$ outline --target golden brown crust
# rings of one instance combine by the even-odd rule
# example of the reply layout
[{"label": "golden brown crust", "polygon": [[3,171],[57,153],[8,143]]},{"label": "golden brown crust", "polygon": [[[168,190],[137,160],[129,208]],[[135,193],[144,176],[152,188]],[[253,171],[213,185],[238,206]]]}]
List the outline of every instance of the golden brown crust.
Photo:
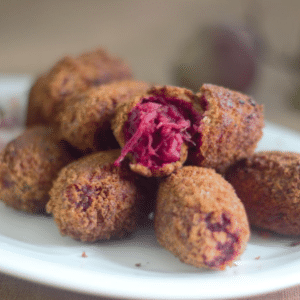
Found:
[{"label": "golden brown crust", "polygon": [[58,122],[61,136],[76,148],[86,153],[91,152],[105,150],[115,148],[120,148],[114,137],[111,128],[110,122],[115,113],[115,109],[118,104],[126,101],[135,95],[146,91],[149,87],[148,83],[140,81],[129,80],[125,80],[102,85],[102,86],[90,89],[68,102],[59,114]]},{"label": "golden brown crust", "polygon": [[[112,120],[112,129],[115,137],[121,147],[124,147],[125,143],[124,126],[128,119],[129,114],[136,105],[143,99],[152,96],[166,96],[180,99],[185,101],[189,103],[192,103],[194,96],[193,92],[187,89],[178,87],[170,86],[153,86],[145,93],[137,96],[126,102],[119,105],[116,110],[115,116]],[[187,158],[188,152],[188,146],[183,143],[181,151],[180,159],[176,162],[164,165],[163,167],[156,170],[151,170],[143,165],[139,164],[134,160],[130,154],[128,155],[131,159],[130,168],[135,172],[141,175],[148,177],[159,177],[166,176],[170,174],[176,170],[182,167]]]},{"label": "golden brown crust", "polygon": [[[152,170],[140,164],[134,163],[134,162],[129,164],[130,169],[138,174],[139,174],[146,177],[162,177],[167,176],[171,174],[176,170],[181,168],[185,162],[187,158],[188,154],[188,146],[184,144],[183,143],[181,151],[181,155],[179,161],[173,163],[167,164],[162,167],[158,169]],[[131,157],[130,154],[129,157]]]},{"label": "golden brown crust", "polygon": [[238,195],[244,204],[251,224],[269,230],[282,234],[295,235],[300,235],[300,153],[273,151],[266,151],[254,154],[253,156],[241,161],[229,170],[227,175],[227,179],[234,187]]},{"label": "golden brown crust", "polygon": [[204,84],[194,101],[200,101],[207,107],[203,115],[202,123],[199,129],[201,133],[201,147],[195,151],[191,151],[189,159],[191,164],[204,167],[215,168],[219,173],[224,173],[227,168],[236,161],[253,154],[258,142],[262,136],[262,130],[264,126],[263,111],[262,105],[258,105],[250,96],[218,86],[209,84]]},{"label": "golden brown crust", "polygon": [[137,222],[137,216],[139,204],[139,200],[137,196],[136,179],[135,174],[128,169],[125,165],[120,167],[116,167],[112,164],[117,158],[120,153],[120,149],[108,151],[99,152],[86,156],[70,164],[61,170],[57,179],[54,183],[50,193],[51,198],[47,205],[47,211],[53,214],[54,219],[62,235],[67,235],[75,239],[91,242],[103,239],[108,239],[112,237],[121,237],[135,230]]},{"label": "golden brown crust", "polygon": [[170,251],[182,261],[197,267],[203,267],[223,270],[227,266],[231,266],[234,260],[238,259],[240,255],[244,252],[250,233],[249,226],[244,206],[236,195],[231,185],[212,169],[208,169],[194,166],[186,166],[164,179],[160,185],[156,204],[155,217],[155,230],[158,241],[164,247]]},{"label": "golden brown crust", "polygon": [[90,87],[97,86],[113,81],[126,79],[130,79],[132,75],[131,71],[128,66],[120,59],[111,55],[103,49],[99,48],[94,51],[84,53],[78,57],[65,56],[54,65],[50,70],[39,77],[33,85],[29,97],[26,125],[31,126],[37,124],[52,124],[55,120],[61,104],[68,101],[73,96],[85,91]]},{"label": "golden brown crust", "polygon": [[60,169],[72,160],[64,145],[57,140],[55,133],[51,128],[40,126],[35,126],[24,131],[19,137],[7,144],[0,154],[0,199],[8,205],[20,210],[26,211],[32,213],[43,213],[47,202],[49,198],[48,192],[52,186],[53,181],[56,177]]}]

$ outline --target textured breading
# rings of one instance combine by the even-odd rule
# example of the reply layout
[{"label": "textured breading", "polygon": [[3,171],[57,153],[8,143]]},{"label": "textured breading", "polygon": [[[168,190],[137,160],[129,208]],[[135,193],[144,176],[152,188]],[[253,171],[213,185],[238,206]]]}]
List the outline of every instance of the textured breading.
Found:
[{"label": "textured breading", "polygon": [[254,155],[241,161],[227,171],[226,178],[233,185],[238,195],[244,204],[251,224],[256,226],[282,234],[295,235],[300,235],[300,153],[273,151],[263,151],[254,154]]},{"label": "textured breading", "polygon": [[92,242],[113,237],[121,237],[129,233],[133,232],[136,228],[138,220],[139,203],[138,190],[136,184],[136,174],[130,171],[126,165],[115,167],[113,163],[120,153],[119,149],[95,153],[84,157],[70,164],[61,170],[57,179],[56,179],[50,192],[50,199],[47,205],[47,211],[52,214],[57,225],[62,235],[67,235],[78,240]]},{"label": "textured breading", "polygon": [[59,113],[58,124],[60,135],[72,145],[86,154],[90,152],[119,148],[119,146],[113,135],[110,122],[114,114],[117,105],[126,101],[137,94],[144,92],[149,88],[149,84],[143,81],[125,80],[102,85],[98,87],[92,88],[70,100]]},{"label": "textured breading", "polygon": [[50,70],[39,76],[32,86],[30,91],[27,112],[26,126],[30,126],[38,124],[52,124],[56,121],[57,115],[60,110],[62,104],[68,102],[73,96],[85,91],[91,87],[98,86],[112,81],[128,79],[132,78],[132,73],[128,65],[121,59],[112,55],[103,49],[100,48],[93,51],[87,52],[75,57],[68,55],[59,60]]},{"label": "textured breading", "polygon": [[51,189],[53,180],[55,179],[60,169],[73,160],[65,144],[59,141],[55,133],[52,128],[41,126],[33,126],[25,131],[15,139],[7,144],[0,154],[0,199],[8,205],[18,209],[33,213],[41,213],[45,211],[45,206],[49,198],[49,190]]},{"label": "textured breading", "polygon": [[182,261],[197,267],[203,267],[220,270],[224,270],[227,266],[231,266],[234,261],[238,259],[245,249],[250,235],[250,231],[246,213],[243,204],[237,196],[232,186],[220,175],[211,169],[194,166],[186,166],[181,169],[176,171],[168,177],[163,180],[159,187],[155,213],[155,231],[158,242]]}]

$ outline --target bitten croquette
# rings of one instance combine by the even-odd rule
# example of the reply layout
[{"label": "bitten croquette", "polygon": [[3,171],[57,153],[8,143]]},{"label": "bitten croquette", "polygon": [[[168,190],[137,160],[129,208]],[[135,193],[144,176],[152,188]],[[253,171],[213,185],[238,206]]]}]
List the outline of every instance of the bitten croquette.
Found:
[{"label": "bitten croquette", "polygon": [[161,177],[169,175],[173,172],[182,167],[184,163],[216,169],[220,173],[224,173],[228,167],[236,161],[252,154],[262,136],[262,130],[264,125],[263,114],[263,107],[259,105],[249,96],[221,87],[204,83],[199,93],[195,94],[191,91],[184,88],[168,86],[155,86],[151,88],[144,94],[136,97],[118,107],[112,123],[113,132],[122,149],[121,155],[115,163],[119,164],[128,154],[131,160],[130,168],[139,174],[149,177],[154,176]]}]

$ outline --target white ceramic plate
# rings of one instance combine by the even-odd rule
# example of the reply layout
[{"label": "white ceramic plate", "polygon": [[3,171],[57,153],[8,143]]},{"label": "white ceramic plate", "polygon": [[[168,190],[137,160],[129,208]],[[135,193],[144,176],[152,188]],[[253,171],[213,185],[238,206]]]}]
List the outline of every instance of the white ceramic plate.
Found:
[{"label": "white ceramic plate", "polygon": [[[130,238],[120,241],[107,241],[94,244],[81,243],[60,235],[55,225],[50,217],[31,215],[13,210],[0,203],[0,270],[5,273],[29,280],[79,292],[116,298],[145,299],[218,299],[256,295],[261,293],[265,293],[300,284],[300,245],[296,245],[300,239],[275,235],[268,235],[253,231],[251,239],[245,252],[235,266],[222,272],[198,269],[182,263],[170,253],[159,246],[155,239],[153,230],[148,228],[141,229]],[[259,150],[268,149],[299,151],[300,147],[300,135],[267,123],[263,138],[259,145]],[[20,82],[0,80],[0,100],[5,91],[6,96],[13,94]],[[24,92],[27,88],[29,81],[24,80],[23,85]],[[25,97],[21,90],[19,97]],[[82,256],[84,251],[87,257]]]}]

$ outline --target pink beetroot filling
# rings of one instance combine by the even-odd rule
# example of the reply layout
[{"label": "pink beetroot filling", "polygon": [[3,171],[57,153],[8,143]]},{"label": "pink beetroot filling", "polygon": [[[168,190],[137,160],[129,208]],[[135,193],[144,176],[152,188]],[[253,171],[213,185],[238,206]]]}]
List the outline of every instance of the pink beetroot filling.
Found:
[{"label": "pink beetroot filling", "polygon": [[223,212],[222,216],[222,221],[218,223],[211,223],[212,213],[211,213],[206,216],[205,221],[208,229],[213,232],[222,232],[226,233],[226,241],[222,243],[218,241],[217,244],[216,249],[220,251],[220,255],[216,257],[210,261],[207,260],[206,255],[203,255],[204,264],[212,268],[219,268],[223,266],[228,262],[233,260],[237,255],[235,249],[235,245],[240,243],[239,237],[234,233],[230,232],[228,228],[231,223],[231,220]]},{"label": "pink beetroot filling", "polygon": [[145,98],[129,113],[128,120],[125,124],[124,129],[125,141],[126,143],[122,150],[121,155],[115,163],[118,166],[128,153],[132,154],[137,163],[142,165],[150,169],[157,169],[162,167],[167,164],[179,161],[183,143],[194,145],[200,144],[200,136],[197,132],[202,117],[198,112],[194,110],[192,104],[180,99],[174,98],[152,96],[148,98]]}]

